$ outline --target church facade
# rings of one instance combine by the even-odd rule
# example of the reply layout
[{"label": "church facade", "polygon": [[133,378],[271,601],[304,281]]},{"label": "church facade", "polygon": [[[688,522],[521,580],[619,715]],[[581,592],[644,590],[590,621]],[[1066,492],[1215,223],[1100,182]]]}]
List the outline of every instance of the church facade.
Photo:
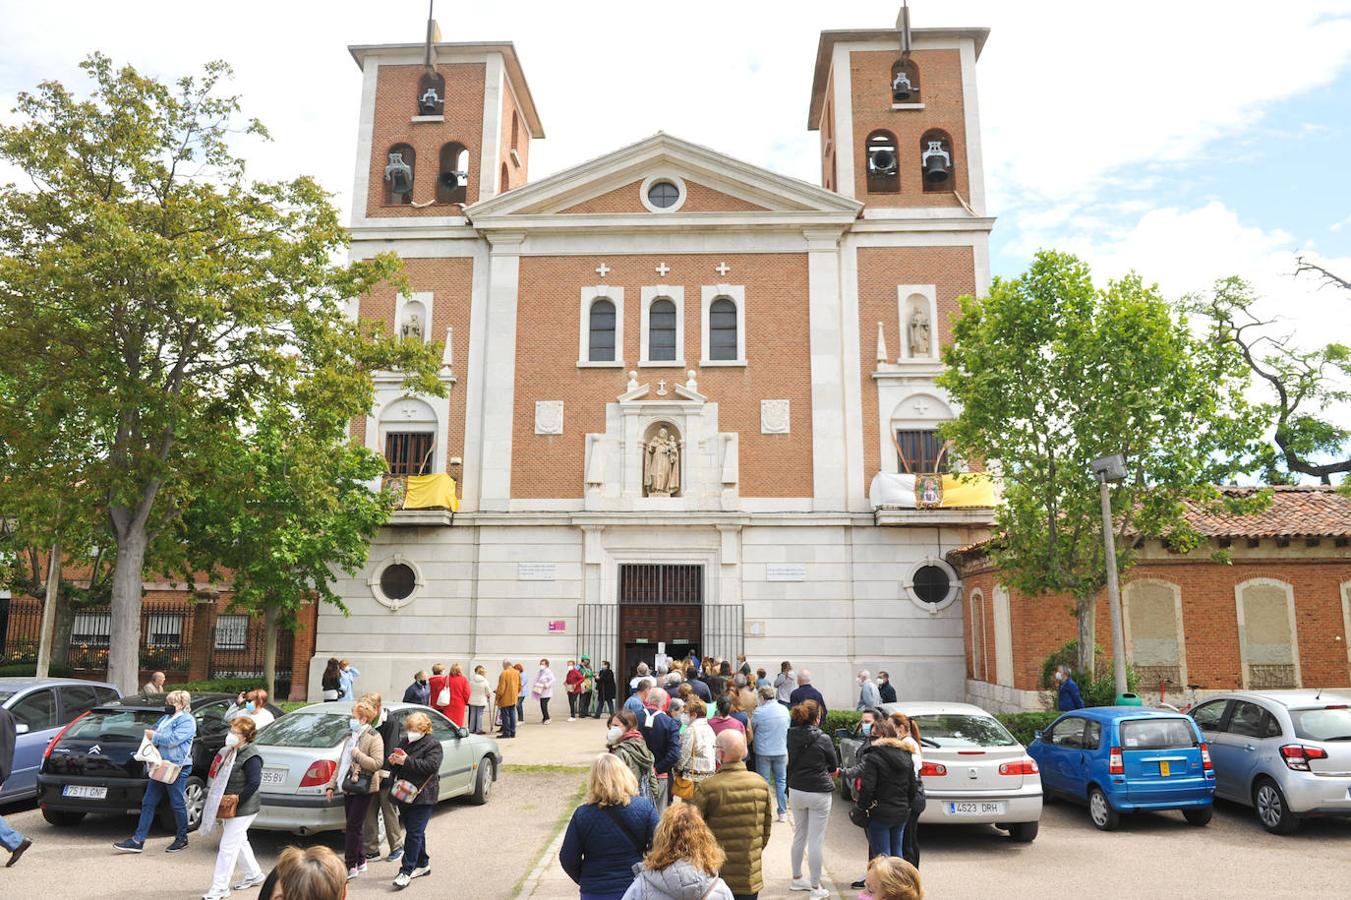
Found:
[{"label": "church facade", "polygon": [[[941,503],[942,476],[958,470],[934,431],[953,412],[934,382],[959,296],[986,291],[990,267],[975,83],[984,29],[882,29],[822,33],[806,125],[820,136],[821,184],[806,183],[663,133],[556,174],[530,179],[531,145],[545,134],[519,60],[510,43],[443,43],[352,47],[363,77],[352,229],[354,259],[392,250],[405,261],[408,289],[374,291],[352,311],[412,340],[444,341],[444,398],[407,395],[393,372],[377,376],[377,401],[353,437],[387,456],[392,477],[450,475],[457,496],[436,506],[400,509],[374,540],[366,570],[338,585],[350,613],[320,611],[310,685],[329,656],[348,657],[362,672],[361,686],[392,692],[433,662],[564,661],[584,654],[626,670],[662,655],[745,655],[774,673],[782,659],[810,669],[832,705],[852,704],[856,669],[887,670],[905,697],[962,699],[965,689],[962,584],[944,555],[988,535],[991,509]],[[911,476],[909,501],[878,497],[878,474]]]}]

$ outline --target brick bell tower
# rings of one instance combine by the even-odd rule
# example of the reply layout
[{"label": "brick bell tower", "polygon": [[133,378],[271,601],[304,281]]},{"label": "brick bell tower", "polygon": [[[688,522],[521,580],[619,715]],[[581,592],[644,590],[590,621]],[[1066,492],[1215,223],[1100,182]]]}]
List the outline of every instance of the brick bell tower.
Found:
[{"label": "brick bell tower", "polygon": [[972,215],[984,215],[984,195],[974,67],[989,31],[985,29],[911,29],[908,6],[901,7],[894,29],[823,31],[818,52],[808,129],[820,132],[823,186],[866,203],[869,209],[964,207]]},{"label": "brick bell tower", "polygon": [[428,218],[463,217],[463,207],[518,187],[527,181],[530,141],[545,135],[513,46],[510,42],[443,43],[436,20],[429,18],[423,44],[356,45],[348,48],[364,75],[358,137],[358,159],[369,163],[357,167],[353,201],[353,226],[378,224],[376,220],[407,217]]}]

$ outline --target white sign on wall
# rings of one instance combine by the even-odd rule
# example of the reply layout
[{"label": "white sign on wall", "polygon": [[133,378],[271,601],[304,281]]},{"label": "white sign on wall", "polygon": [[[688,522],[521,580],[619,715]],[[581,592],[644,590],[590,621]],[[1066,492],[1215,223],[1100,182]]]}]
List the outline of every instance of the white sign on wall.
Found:
[{"label": "white sign on wall", "polygon": [[785,564],[766,564],[766,580],[773,582],[800,582],[805,580],[805,565],[786,562]]},{"label": "white sign on wall", "polygon": [[551,562],[520,562],[518,566],[517,579],[523,581],[552,581],[556,579],[556,564]]}]

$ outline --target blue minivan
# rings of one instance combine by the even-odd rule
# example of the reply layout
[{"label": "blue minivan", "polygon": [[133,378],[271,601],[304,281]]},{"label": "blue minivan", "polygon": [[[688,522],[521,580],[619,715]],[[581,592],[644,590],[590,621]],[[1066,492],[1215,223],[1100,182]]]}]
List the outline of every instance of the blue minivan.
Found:
[{"label": "blue minivan", "polygon": [[1120,814],[1143,810],[1180,810],[1191,825],[1204,826],[1212,819],[1215,774],[1204,738],[1191,717],[1176,712],[1138,707],[1099,707],[1076,710],[1062,715],[1036,737],[1026,750],[1040,768],[1044,793],[1087,804],[1094,824],[1101,830],[1113,830],[1120,824]]}]

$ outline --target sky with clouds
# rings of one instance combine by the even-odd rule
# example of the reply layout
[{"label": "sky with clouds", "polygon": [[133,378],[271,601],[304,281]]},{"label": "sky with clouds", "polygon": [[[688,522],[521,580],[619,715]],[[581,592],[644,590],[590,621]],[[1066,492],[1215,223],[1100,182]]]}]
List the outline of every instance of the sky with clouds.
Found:
[{"label": "sky with clouds", "polygon": [[[1038,247],[1059,247],[1083,255],[1103,277],[1135,269],[1176,297],[1234,272],[1251,279],[1299,338],[1310,342],[1351,336],[1351,300],[1292,276],[1295,252],[1311,253],[1345,274],[1351,269],[1351,0],[1144,0],[1113,4],[1048,0],[913,0],[912,21],[916,27],[985,25],[993,30],[977,69],[990,212],[999,217],[991,249],[995,274],[1016,275]],[[614,0],[454,4],[442,1],[437,15],[445,40],[512,40],[518,51],[549,138],[532,146],[532,175],[540,177],[663,130],[786,174],[819,182],[816,134],[805,129],[816,43],[821,29],[891,27],[900,0],[758,3],[690,0],[674,5]],[[347,44],[420,41],[426,14],[426,0],[195,3],[70,1],[55,9],[26,0],[0,0],[0,116],[7,116],[15,94],[49,77],[78,83],[78,59],[96,49],[162,77],[176,76],[218,57],[232,62],[247,112],[265,121],[275,140],[241,146],[259,178],[312,173],[347,207],[352,186],[360,79]]]}]

